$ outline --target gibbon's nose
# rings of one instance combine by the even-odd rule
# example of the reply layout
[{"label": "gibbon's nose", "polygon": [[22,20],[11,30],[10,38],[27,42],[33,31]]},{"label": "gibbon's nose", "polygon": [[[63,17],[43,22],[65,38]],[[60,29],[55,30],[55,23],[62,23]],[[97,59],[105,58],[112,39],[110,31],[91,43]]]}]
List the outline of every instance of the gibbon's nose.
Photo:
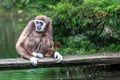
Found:
[{"label": "gibbon's nose", "polygon": [[41,26],[39,24],[37,27],[37,30],[41,30]]}]

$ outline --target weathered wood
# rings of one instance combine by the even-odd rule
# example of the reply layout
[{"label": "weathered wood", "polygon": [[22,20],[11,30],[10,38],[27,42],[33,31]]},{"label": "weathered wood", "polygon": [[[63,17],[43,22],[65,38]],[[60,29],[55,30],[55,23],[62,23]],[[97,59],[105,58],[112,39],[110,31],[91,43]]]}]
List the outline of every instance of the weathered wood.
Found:
[{"label": "weathered wood", "polygon": [[114,53],[116,54],[111,53],[113,54],[103,54],[87,55],[73,55],[65,56],[63,57],[63,61],[59,63],[56,63],[54,59],[52,58],[41,58],[38,63],[38,66],[35,67],[31,65],[30,61],[20,58],[2,59],[0,59],[0,70],[13,69],[19,69],[32,68],[43,67],[47,67],[60,66],[58,67],[63,66],[73,66],[84,65],[88,65],[103,64],[120,64],[120,53]]}]

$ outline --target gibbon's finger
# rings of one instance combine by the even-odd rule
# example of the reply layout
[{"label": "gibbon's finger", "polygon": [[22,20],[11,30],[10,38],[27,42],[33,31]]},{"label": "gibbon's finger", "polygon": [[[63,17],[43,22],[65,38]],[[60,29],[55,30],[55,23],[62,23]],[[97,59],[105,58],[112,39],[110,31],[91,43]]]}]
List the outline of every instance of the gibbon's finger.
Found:
[{"label": "gibbon's finger", "polygon": [[54,57],[56,61],[57,62],[61,62],[59,61],[63,60],[63,58],[61,54],[58,53],[60,52],[55,52]]},{"label": "gibbon's finger", "polygon": [[63,58],[60,54],[59,59],[59,60],[56,61],[58,62],[60,62],[64,59]]},{"label": "gibbon's finger", "polygon": [[42,58],[43,56],[43,54],[41,53],[37,53],[37,58]]},{"label": "gibbon's finger", "polygon": [[55,52],[54,56],[55,60],[58,60],[58,57],[59,53],[57,52]]},{"label": "gibbon's finger", "polygon": [[35,52],[33,52],[32,55],[37,58],[37,53]]},{"label": "gibbon's finger", "polygon": [[31,56],[30,61],[33,66],[37,66],[38,62],[39,59],[34,57],[32,57]]}]

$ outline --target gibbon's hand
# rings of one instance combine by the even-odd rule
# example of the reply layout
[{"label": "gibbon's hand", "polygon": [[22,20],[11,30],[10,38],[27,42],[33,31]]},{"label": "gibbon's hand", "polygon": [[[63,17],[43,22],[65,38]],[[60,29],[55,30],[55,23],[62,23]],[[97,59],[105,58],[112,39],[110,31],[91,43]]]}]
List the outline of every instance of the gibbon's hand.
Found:
[{"label": "gibbon's hand", "polygon": [[33,52],[32,55],[37,58],[42,58],[44,56],[42,55],[44,54],[40,53]]},{"label": "gibbon's hand", "polygon": [[39,59],[35,57],[31,57],[30,60],[30,61],[33,66],[37,66],[38,62]]},{"label": "gibbon's hand", "polygon": [[56,62],[60,62],[62,59],[63,61],[63,59],[62,55],[58,52],[56,52],[54,53],[54,57],[56,61]]}]

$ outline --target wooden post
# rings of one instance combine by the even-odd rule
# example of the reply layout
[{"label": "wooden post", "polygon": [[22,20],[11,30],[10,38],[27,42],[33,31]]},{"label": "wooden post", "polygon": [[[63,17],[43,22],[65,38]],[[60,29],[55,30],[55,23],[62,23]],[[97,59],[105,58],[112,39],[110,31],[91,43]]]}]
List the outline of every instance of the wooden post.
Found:
[{"label": "wooden post", "polygon": [[28,60],[26,60],[22,58],[18,58],[4,59],[0,59],[0,70],[15,69],[22,69],[31,68],[46,67],[51,67],[55,66],[53,67],[69,66],[74,66],[85,65],[89,65],[104,64],[120,64],[120,53],[112,53],[110,54],[102,54],[86,55],[72,55],[64,56],[62,61],[60,63],[56,63],[54,59],[55,58],[41,58],[38,63],[38,66],[35,67],[31,65],[30,61]]}]

